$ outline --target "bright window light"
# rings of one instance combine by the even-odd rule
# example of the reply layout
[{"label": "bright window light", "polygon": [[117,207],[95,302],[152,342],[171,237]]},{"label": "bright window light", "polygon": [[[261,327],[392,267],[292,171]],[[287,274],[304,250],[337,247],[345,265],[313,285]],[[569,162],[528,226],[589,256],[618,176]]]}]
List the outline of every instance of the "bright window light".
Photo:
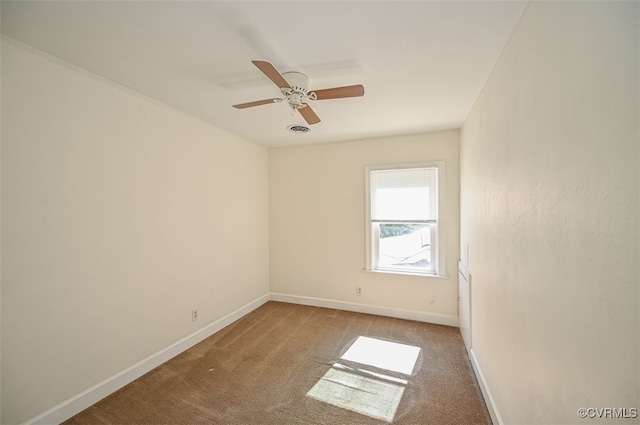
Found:
[{"label": "bright window light", "polygon": [[431,207],[429,203],[430,197],[429,187],[419,187],[413,188],[409,188],[383,188],[377,189],[375,198],[377,203],[376,208],[377,214],[382,217],[393,217],[414,218],[419,219],[430,215]]}]

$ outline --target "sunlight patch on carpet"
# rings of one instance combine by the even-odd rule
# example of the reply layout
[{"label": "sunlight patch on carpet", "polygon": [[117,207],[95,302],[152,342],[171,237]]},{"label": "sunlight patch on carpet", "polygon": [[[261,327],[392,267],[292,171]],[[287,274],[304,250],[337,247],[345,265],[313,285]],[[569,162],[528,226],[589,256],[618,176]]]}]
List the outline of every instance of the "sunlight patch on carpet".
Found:
[{"label": "sunlight patch on carpet", "polygon": [[351,411],[389,422],[393,420],[404,391],[404,387],[372,378],[356,375],[346,371],[332,368],[321,378],[306,395],[310,397]]},{"label": "sunlight patch on carpet", "polygon": [[[408,380],[379,372],[381,370],[408,375],[412,373],[421,349],[414,346],[360,336],[347,350],[340,360],[357,363],[360,367],[354,367],[339,363],[334,363],[332,368],[312,387],[306,395],[310,398],[377,419],[392,423],[405,390]],[[377,370],[368,370],[373,367]]]},{"label": "sunlight patch on carpet", "polygon": [[341,359],[360,363],[378,368],[410,375],[412,372],[421,349],[419,347],[367,337],[360,336],[343,355]]}]

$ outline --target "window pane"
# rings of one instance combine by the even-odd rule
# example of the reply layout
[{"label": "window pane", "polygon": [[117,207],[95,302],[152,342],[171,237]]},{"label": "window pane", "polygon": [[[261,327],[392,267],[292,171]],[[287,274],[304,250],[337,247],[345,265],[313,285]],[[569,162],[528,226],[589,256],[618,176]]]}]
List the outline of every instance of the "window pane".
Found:
[{"label": "window pane", "polygon": [[388,269],[405,270],[427,272],[433,271],[432,256],[432,224],[417,224],[379,223],[379,252],[377,268],[382,269]]},{"label": "window pane", "polygon": [[438,211],[438,196],[437,191],[438,185],[437,168],[433,167],[426,168],[395,169],[387,170],[375,170],[370,172],[371,219],[388,221],[399,220],[437,220]]},{"label": "window pane", "polygon": [[381,218],[401,220],[415,220],[428,219],[432,217],[430,205],[429,187],[415,187],[413,188],[377,188],[374,197],[376,203],[375,210],[376,218]]}]

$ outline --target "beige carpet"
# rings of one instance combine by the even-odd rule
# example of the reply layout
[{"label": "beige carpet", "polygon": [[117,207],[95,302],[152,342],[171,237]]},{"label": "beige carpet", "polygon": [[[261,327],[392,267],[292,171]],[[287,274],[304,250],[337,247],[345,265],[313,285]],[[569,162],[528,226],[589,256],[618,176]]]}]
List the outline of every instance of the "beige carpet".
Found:
[{"label": "beige carpet", "polygon": [[388,423],[420,425],[433,424],[491,424],[490,419],[457,328],[350,312],[275,302],[269,302],[248,315],[67,421],[66,424],[206,424],[252,425],[265,424],[379,425]]}]

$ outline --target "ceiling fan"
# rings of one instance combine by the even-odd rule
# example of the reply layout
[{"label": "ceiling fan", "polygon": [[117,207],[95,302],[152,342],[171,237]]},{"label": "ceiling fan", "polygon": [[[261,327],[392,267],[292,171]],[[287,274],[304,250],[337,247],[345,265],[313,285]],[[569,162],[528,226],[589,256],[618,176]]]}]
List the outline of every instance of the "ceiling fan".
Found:
[{"label": "ceiling fan", "polygon": [[309,105],[309,101],[354,97],[364,96],[364,87],[361,85],[355,85],[316,90],[309,91],[310,78],[305,74],[298,72],[286,72],[281,75],[271,63],[264,61],[252,61],[252,63],[280,88],[281,92],[284,97],[267,99],[233,105],[234,108],[241,109],[274,103],[278,103],[286,100],[292,111],[297,110],[309,125],[319,123],[320,119]]}]

